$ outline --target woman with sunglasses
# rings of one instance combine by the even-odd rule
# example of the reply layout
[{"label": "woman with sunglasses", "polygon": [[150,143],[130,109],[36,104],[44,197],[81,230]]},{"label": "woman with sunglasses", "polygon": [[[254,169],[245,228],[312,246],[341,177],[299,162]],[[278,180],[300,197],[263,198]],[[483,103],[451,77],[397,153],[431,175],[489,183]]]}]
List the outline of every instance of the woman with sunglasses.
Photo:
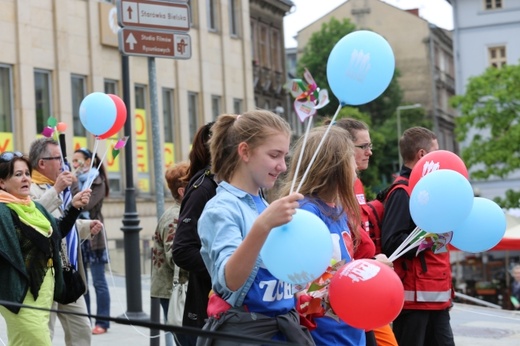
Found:
[{"label": "woman with sunglasses", "polygon": [[[74,152],[72,160],[73,171],[77,174],[78,182],[77,188],[82,191],[86,188],[91,188],[92,194],[90,201],[81,214],[80,218],[94,220],[98,220],[104,223],[104,219],[102,213],[103,199],[109,195],[108,177],[104,166],[98,156],[93,154],[88,148],[80,148]],[[96,293],[97,311],[96,315],[101,316],[110,316],[110,294],[105,274],[105,266],[109,261],[105,229],[91,239],[87,240],[82,243],[82,252],[84,264],[89,267],[92,275],[92,282]],[[96,335],[106,333],[110,325],[108,320],[96,319],[92,334]],[[91,314],[90,303],[90,293],[88,289],[85,298],[89,314]],[[72,194],[77,192],[73,189]]]},{"label": "woman with sunglasses", "polygon": [[91,190],[87,189],[73,197],[72,204],[61,219],[55,219],[39,204],[30,199],[30,192],[32,168],[28,159],[18,152],[5,152],[0,155],[0,283],[0,300],[13,303],[5,303],[0,306],[0,313],[6,321],[9,345],[52,345],[48,324],[51,306],[54,300],[58,300],[63,286],[62,268],[59,252],[61,241],[71,229],[81,210],[89,201]]}]

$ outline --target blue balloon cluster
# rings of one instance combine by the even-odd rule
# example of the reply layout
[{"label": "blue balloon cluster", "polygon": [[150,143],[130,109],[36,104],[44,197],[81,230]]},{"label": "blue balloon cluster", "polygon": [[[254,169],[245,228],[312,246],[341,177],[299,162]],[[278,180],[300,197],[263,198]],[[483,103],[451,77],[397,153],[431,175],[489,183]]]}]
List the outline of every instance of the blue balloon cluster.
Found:
[{"label": "blue balloon cluster", "polygon": [[471,212],[474,198],[473,190],[468,180],[461,174],[453,170],[445,169],[431,172],[420,179],[414,187],[410,197],[410,203],[409,207],[412,218],[418,227],[428,232],[435,233],[442,233],[450,231],[461,225]]},{"label": "blue balloon cluster", "polygon": [[107,94],[100,92],[93,92],[85,97],[81,102],[79,112],[80,120],[85,129],[96,136],[100,136],[110,130],[116,120],[117,110],[115,103]]},{"label": "blue balloon cluster", "polygon": [[475,196],[472,209],[469,215],[464,222],[453,230],[453,237],[450,244],[463,251],[475,253],[489,250],[499,243],[506,231],[506,219],[503,210],[494,202],[488,199]]},{"label": "blue balloon cluster", "polygon": [[367,103],[373,100],[383,93],[391,82],[395,68],[395,58],[389,43],[380,35],[372,31],[360,30],[348,34],[336,43],[329,56],[327,64],[327,77],[330,88],[342,104],[351,105],[359,105]]},{"label": "blue balloon cluster", "polygon": [[309,211],[298,209],[294,215],[292,221],[284,225],[272,229],[260,252],[261,258],[266,268],[277,278],[288,283],[297,284],[305,284],[316,279],[322,275],[330,264],[332,258],[333,250],[332,238],[328,229],[324,222],[318,217]]}]

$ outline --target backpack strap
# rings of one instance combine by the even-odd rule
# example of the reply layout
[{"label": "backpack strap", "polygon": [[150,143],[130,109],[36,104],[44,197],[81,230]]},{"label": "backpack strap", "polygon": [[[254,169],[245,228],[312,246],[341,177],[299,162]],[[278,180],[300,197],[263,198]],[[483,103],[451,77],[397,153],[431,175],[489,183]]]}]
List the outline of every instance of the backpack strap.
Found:
[{"label": "backpack strap", "polygon": [[410,196],[411,192],[408,185],[408,178],[400,176],[398,176],[390,186],[378,193],[376,199],[384,203],[390,194],[395,190],[399,188],[401,188],[405,190]]}]

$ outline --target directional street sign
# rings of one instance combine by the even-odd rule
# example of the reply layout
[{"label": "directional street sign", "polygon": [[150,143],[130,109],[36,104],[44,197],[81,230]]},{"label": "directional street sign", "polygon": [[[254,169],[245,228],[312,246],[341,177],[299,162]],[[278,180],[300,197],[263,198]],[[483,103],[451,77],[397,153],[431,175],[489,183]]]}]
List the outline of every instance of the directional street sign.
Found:
[{"label": "directional street sign", "polygon": [[118,21],[120,26],[125,27],[133,27],[148,28],[170,30],[183,31],[187,32],[190,28],[189,11],[189,6],[183,2],[169,2],[154,0],[120,0],[118,10]]},{"label": "directional street sign", "polygon": [[118,33],[119,43],[119,49],[122,54],[127,55],[131,55],[153,57],[164,58],[187,59],[191,59],[191,37],[187,34],[183,32],[179,32],[160,30],[156,30],[133,28],[129,28],[125,27],[120,29]]}]

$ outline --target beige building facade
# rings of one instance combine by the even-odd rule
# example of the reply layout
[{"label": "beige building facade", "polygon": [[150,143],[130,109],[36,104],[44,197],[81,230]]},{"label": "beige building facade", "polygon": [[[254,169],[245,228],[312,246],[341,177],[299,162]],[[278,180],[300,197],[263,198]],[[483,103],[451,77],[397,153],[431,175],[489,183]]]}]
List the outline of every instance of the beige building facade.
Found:
[{"label": "beige building facade", "polygon": [[388,41],[392,48],[396,59],[396,67],[400,72],[399,82],[404,94],[404,103],[420,103],[432,119],[441,148],[449,150],[458,150],[453,133],[455,112],[448,104],[449,98],[455,94],[453,55],[451,32],[437,27],[418,16],[418,10],[412,10],[404,11],[379,0],[349,0],[316,21],[299,31],[297,35],[298,49],[298,55],[302,55],[303,49],[313,33],[320,30],[323,23],[329,22],[331,18],[342,19],[347,18],[356,25],[357,29],[369,29],[381,35]]},{"label": "beige building facade", "polygon": [[[186,60],[155,58],[158,114],[160,133],[152,133],[149,61],[147,57],[129,56],[130,102],[127,121],[132,123],[132,134],[122,132],[110,139],[98,141],[97,153],[100,157],[107,153],[105,163],[109,173],[111,192],[103,207],[108,235],[112,248],[122,247],[123,233],[120,229],[124,211],[125,159],[124,151],[114,160],[109,149],[118,137],[129,135],[134,155],[130,159],[133,165],[134,183],[137,189],[137,209],[142,230],[139,237],[145,240],[144,247],[151,240],[157,221],[154,182],[154,157],[160,156],[165,167],[175,162],[187,159],[192,139],[198,127],[215,119],[221,112],[238,113],[255,107],[255,94],[253,81],[252,42],[249,0],[223,0],[215,1],[197,0],[188,2],[190,18],[191,58]],[[40,135],[50,115],[67,125],[66,135],[69,158],[75,148],[86,147],[93,150],[96,144],[94,136],[86,131],[79,118],[79,106],[84,97],[93,92],[104,92],[122,96],[122,70],[117,38],[118,26],[116,1],[76,0],[2,0],[0,15],[0,124],[0,151],[15,150],[27,153],[33,139]],[[161,152],[153,152],[152,136],[160,136]],[[283,26],[280,30],[280,43],[283,48]],[[170,193],[166,190],[167,204]]]}]

